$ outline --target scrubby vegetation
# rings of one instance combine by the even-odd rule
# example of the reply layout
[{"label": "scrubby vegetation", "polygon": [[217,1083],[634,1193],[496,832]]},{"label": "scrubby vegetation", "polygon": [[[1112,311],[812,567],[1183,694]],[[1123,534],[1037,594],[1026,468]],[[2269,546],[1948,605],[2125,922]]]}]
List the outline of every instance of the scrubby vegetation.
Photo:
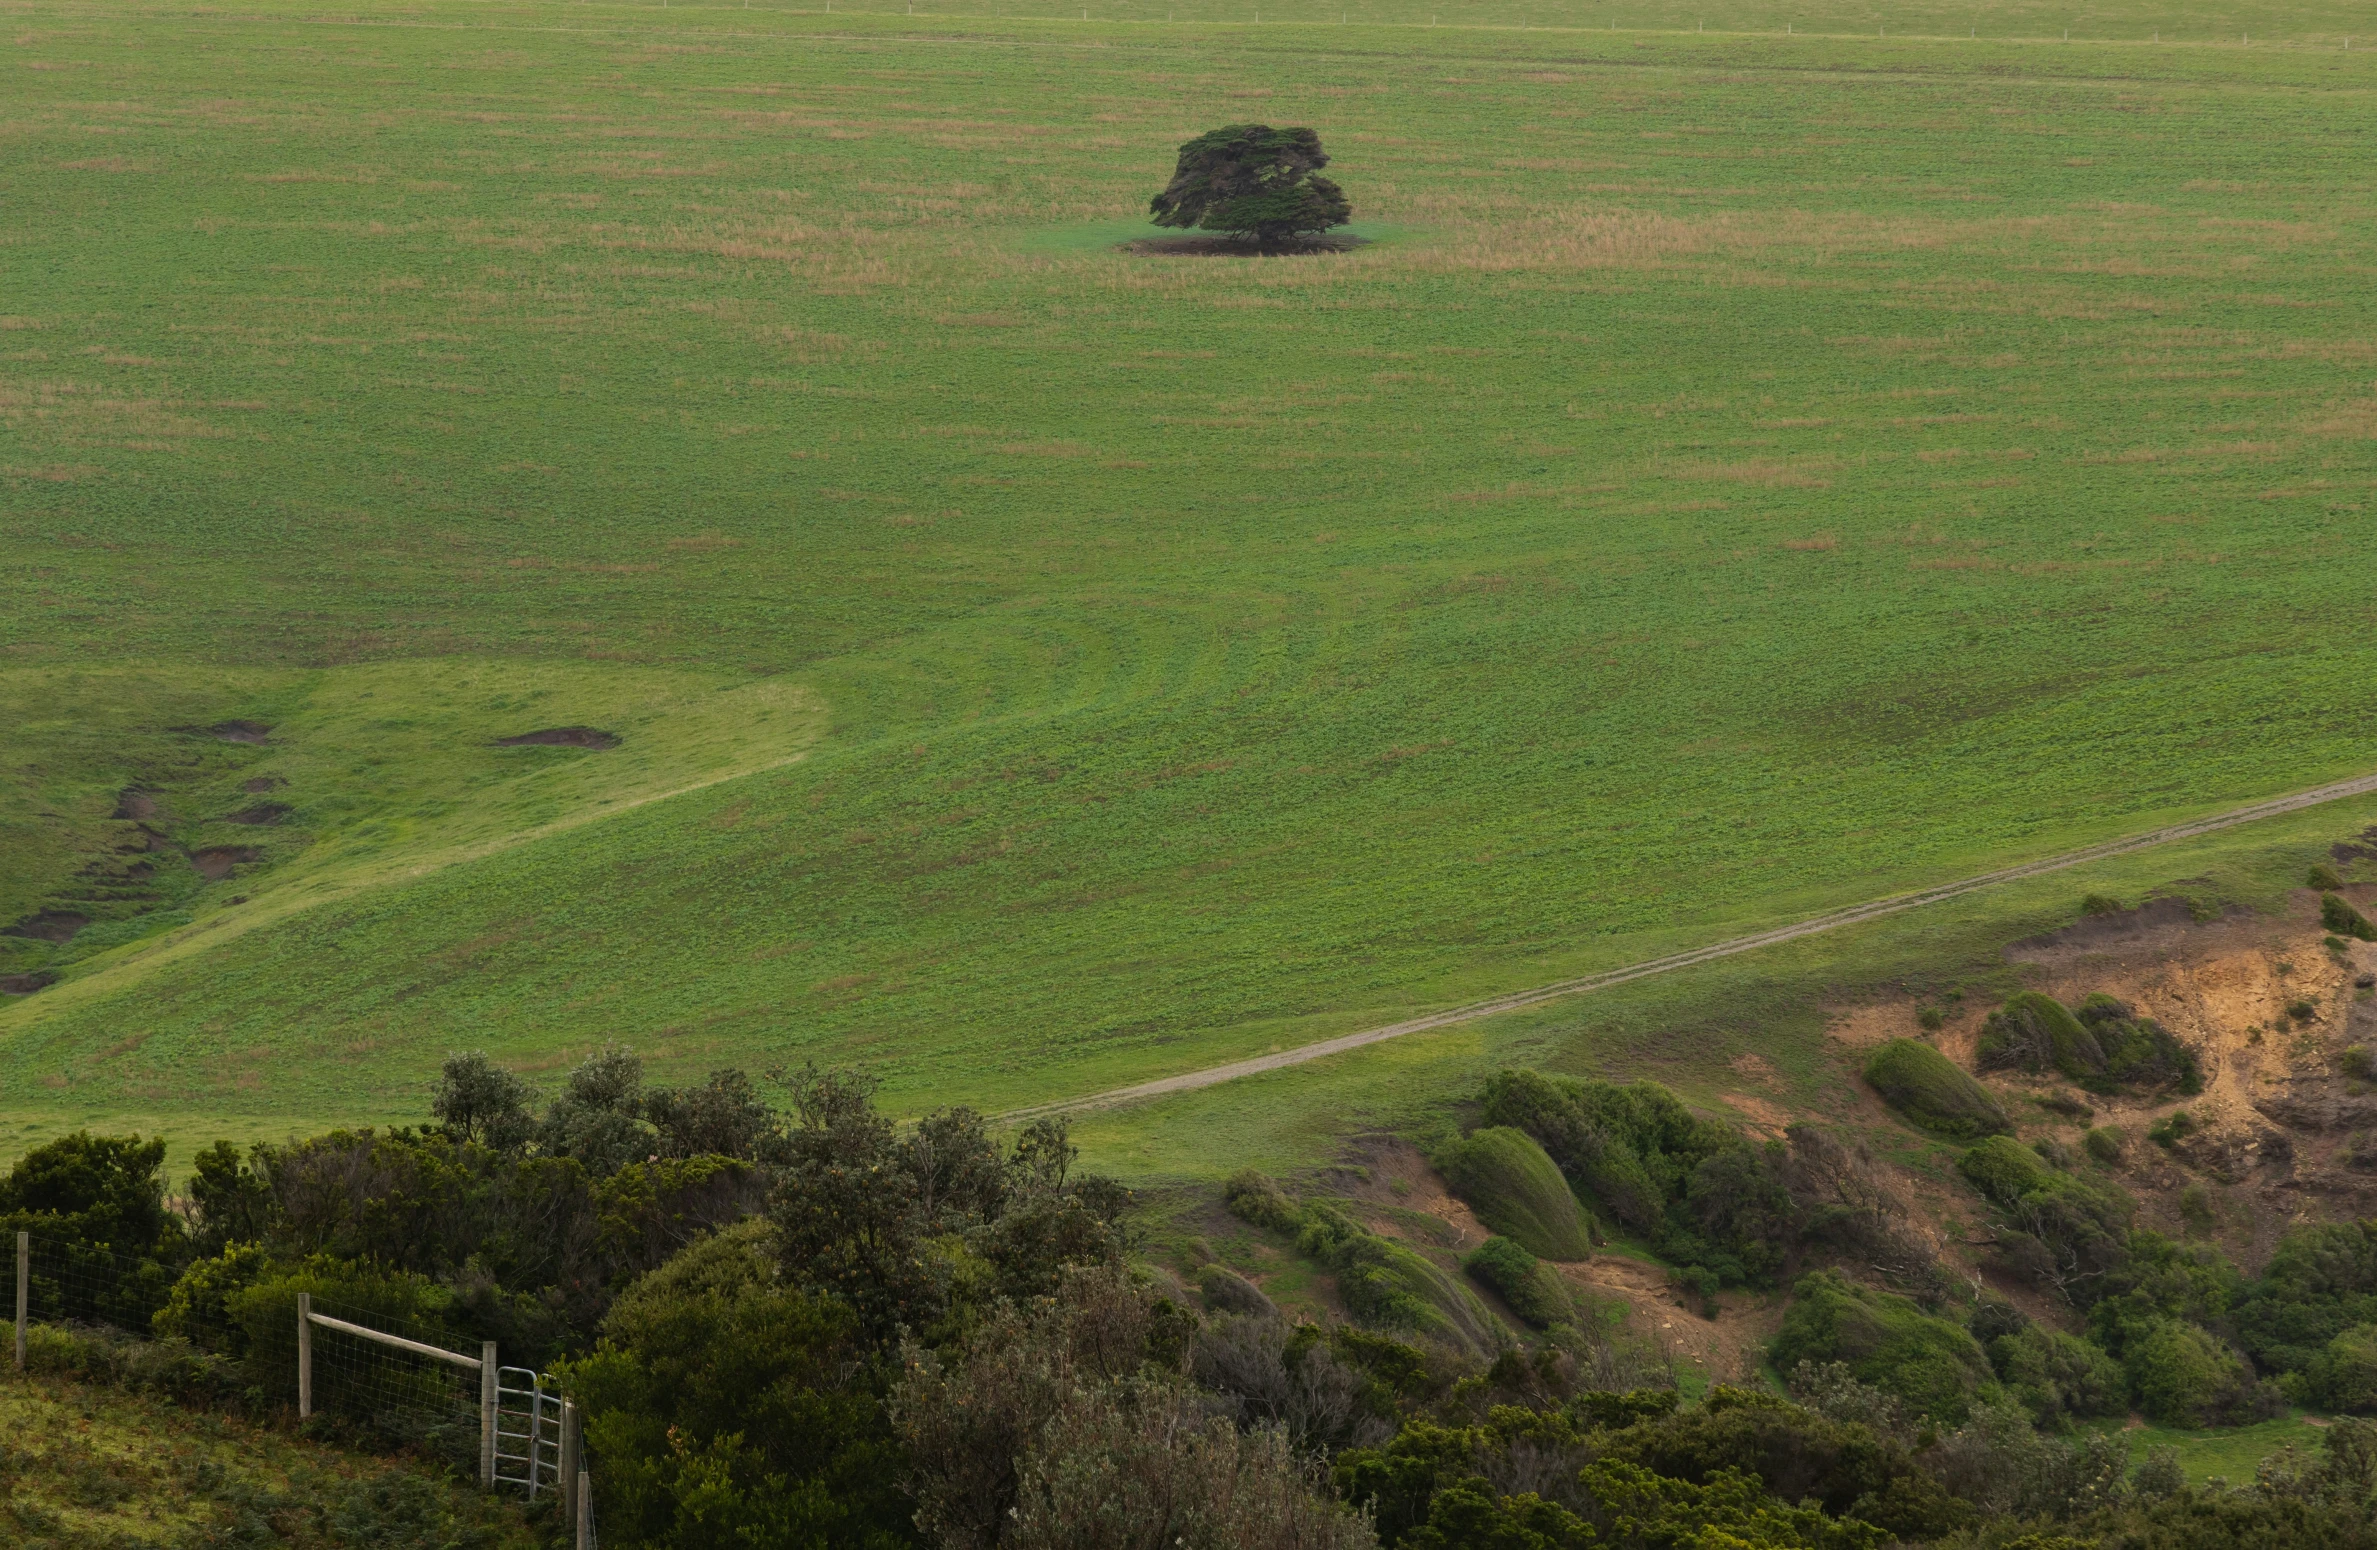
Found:
[{"label": "scrubby vegetation", "polygon": [[1986,1020],[1977,1045],[1977,1063],[1982,1070],[2016,1069],[2032,1074],[2056,1071],[2091,1092],[2168,1088],[2190,1095],[2202,1091],[2202,1078],[2196,1056],[2151,1019],[2138,1018],[2134,1009],[2110,996],[2092,993],[2075,1011],[2039,991],[2016,994]]},{"label": "scrubby vegetation", "polygon": [[1517,1241],[1536,1255],[1573,1262],[1589,1256],[1592,1225],[1559,1168],[1531,1135],[1510,1125],[1488,1126],[1441,1146],[1433,1160],[1452,1188],[1492,1231]]},{"label": "scrubby vegetation", "polygon": [[1507,1237],[1492,1237],[1464,1258],[1463,1267],[1473,1276],[1495,1290],[1520,1318],[1540,1330],[1570,1321],[1575,1312],[1574,1300],[1556,1271],[1521,1244]]},{"label": "scrubby vegetation", "polygon": [[1894,1109],[1922,1128],[1950,1137],[1971,1138],[2008,1132],[2014,1127],[1995,1098],[1973,1078],[1931,1045],[1899,1038],[1883,1045],[1869,1058],[1863,1071],[1866,1079]]},{"label": "scrubby vegetation", "polygon": [[1493,1125],[1513,1127],[1532,1137],[1603,1216],[1646,1241],[1671,1263],[1704,1271],[1721,1283],[1769,1283],[1777,1273],[1794,1226],[1795,1206],[1783,1174],[1784,1147],[1752,1143],[1728,1125],[1698,1118],[1669,1092],[1649,1082],[1626,1085],[1558,1079],[1525,1069],[1500,1072],[1485,1087],[1485,1115]]},{"label": "scrubby vegetation", "polygon": [[[187,1202],[165,1202],[154,1143],[80,1135],[28,1154],[0,1185],[0,1202],[45,1245],[33,1367],[227,1417],[286,1417],[296,1294],[458,1346],[493,1337],[511,1361],[545,1366],[583,1408],[606,1546],[983,1550],[1142,1543],[1254,1547],[1600,1547],[1875,1550],[1891,1540],[1959,1545],[2018,1521],[2139,1545],[2282,1514],[2350,1546],[2353,1514],[2371,1508],[2377,1424],[2338,1423],[2319,1463],[2286,1463],[2247,1493],[2185,1489],[2156,1459],[2132,1472],[2113,1439],[2073,1427],[2133,1405],[2172,1425],[2252,1420],[2292,1395],[2343,1409],[2371,1406],[2377,1226],[2297,1232],[2257,1283],[2216,1253],[2130,1229],[2118,1190],[1997,1136],[1967,1150],[1961,1168],[1996,1212],[2007,1266],[2066,1299],[2085,1334],[2042,1327],[1995,1298],[1971,1304],[1894,1224],[1902,1215],[1868,1157],[1807,1126],[1770,1148],[1695,1116],[1666,1091],[1503,1074],[1485,1093],[1489,1116],[1545,1140],[1542,1154],[1490,1136],[1491,1180],[1526,1179],[1542,1221],[1542,1156],[1572,1167],[1710,1281],[1708,1246],[1796,1281],[1772,1352],[1793,1398],[1722,1385],[1688,1406],[1658,1354],[1586,1313],[1545,1259],[1498,1234],[1463,1263],[1526,1327],[1503,1322],[1444,1264],[1364,1224],[1353,1206],[1247,1171],[1229,1181],[1228,1210],[1327,1275],[1350,1321],[1300,1324],[1222,1264],[1203,1265],[1194,1294],[1131,1260],[1127,1192],[1077,1169],[1062,1127],[1037,1123],[1002,1141],[964,1110],[895,1127],[848,1076],[801,1073],[790,1113],[770,1111],[732,1071],[692,1089],[648,1089],[628,1052],[602,1049],[540,1114],[486,1062],[452,1062],[429,1129],[344,1133],[200,1157]],[[292,1545],[360,1523],[398,1550],[500,1543],[506,1519],[469,1516],[424,1475],[364,1490],[296,1474],[284,1485],[188,1497],[189,1545],[238,1544],[252,1508]],[[468,1473],[471,1431],[404,1422],[401,1392],[360,1411],[317,1389],[316,1431]],[[1764,1191],[1755,1214],[1715,1194]],[[77,1265],[128,1269],[100,1288]]]},{"label": "scrubby vegetation", "polygon": [[1990,1363],[1971,1333],[1954,1320],[1928,1315],[1907,1298],[1858,1286],[1832,1271],[1818,1271],[1802,1278],[1793,1289],[1793,1301],[1771,1351],[1776,1365],[1788,1371],[1802,1362],[1841,1364],[1860,1380],[1895,1396],[1918,1414],[1939,1422],[1957,1424],[1969,1417],[1971,1396],[1990,1375]]},{"label": "scrubby vegetation", "polygon": [[2341,895],[2332,892],[2323,895],[2321,903],[2321,922],[2327,930],[2340,936],[2366,941],[2377,941],[2377,926]]}]

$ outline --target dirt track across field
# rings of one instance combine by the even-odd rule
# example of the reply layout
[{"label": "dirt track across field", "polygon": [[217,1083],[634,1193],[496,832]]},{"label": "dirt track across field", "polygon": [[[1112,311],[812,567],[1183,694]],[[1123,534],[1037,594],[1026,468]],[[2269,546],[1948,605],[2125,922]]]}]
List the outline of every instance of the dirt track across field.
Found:
[{"label": "dirt track across field", "polygon": [[1409,1035],[1444,1028],[1570,996],[1579,995],[1948,900],[1987,888],[2377,791],[2377,773],[2243,806],[2213,815],[1914,892],[1863,903],[1795,923],[1634,964],[1495,997],[1435,1013],[1274,1053],[1094,1094],[1011,1110],[998,1118],[1011,1121],[1111,1107],[1204,1088]]}]

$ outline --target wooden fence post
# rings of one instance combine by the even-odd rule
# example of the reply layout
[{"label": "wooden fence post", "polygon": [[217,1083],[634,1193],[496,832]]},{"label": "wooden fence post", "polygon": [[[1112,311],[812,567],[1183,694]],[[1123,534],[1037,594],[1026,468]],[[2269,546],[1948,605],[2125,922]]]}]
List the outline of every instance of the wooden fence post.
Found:
[{"label": "wooden fence post", "polygon": [[581,1450],[580,1421],[574,1401],[563,1399],[561,1407],[560,1452],[557,1485],[563,1523],[574,1529],[579,1509],[574,1482],[581,1468]]},{"label": "wooden fence post", "polygon": [[498,1409],[498,1375],[496,1342],[488,1341],[482,1344],[481,1367],[481,1425],[480,1472],[483,1487],[491,1488],[495,1482],[496,1458],[496,1432]]},{"label": "wooden fence post", "polygon": [[297,1297],[298,1375],[298,1408],[301,1421],[312,1415],[312,1317],[309,1292],[300,1292]]},{"label": "wooden fence post", "polygon": [[29,1303],[29,1274],[30,1248],[28,1231],[19,1231],[16,1236],[14,1348],[15,1367],[20,1373],[24,1371],[27,1363],[27,1334]]},{"label": "wooden fence post", "polygon": [[576,1550],[594,1550],[590,1477],[588,1472],[581,1468],[576,1477],[576,1508],[574,1541]]}]

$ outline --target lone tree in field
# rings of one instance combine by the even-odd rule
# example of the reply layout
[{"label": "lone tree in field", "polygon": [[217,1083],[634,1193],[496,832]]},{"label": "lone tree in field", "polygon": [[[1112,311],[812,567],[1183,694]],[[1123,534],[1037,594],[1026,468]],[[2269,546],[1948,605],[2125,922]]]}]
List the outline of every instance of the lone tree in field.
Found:
[{"label": "lone tree in field", "polygon": [[1229,126],[1206,133],[1181,147],[1177,169],[1169,185],[1150,202],[1153,224],[1250,236],[1263,246],[1277,246],[1299,235],[1318,234],[1350,220],[1351,206],[1337,183],[1315,174],[1330,162],[1314,130],[1250,124]]}]

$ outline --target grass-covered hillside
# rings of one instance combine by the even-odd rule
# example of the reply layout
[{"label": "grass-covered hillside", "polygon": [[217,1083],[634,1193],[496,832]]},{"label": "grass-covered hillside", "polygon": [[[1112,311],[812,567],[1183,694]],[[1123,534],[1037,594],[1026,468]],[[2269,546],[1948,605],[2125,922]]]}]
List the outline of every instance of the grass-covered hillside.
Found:
[{"label": "grass-covered hillside", "polygon": [[[1542,7],[1354,11],[1109,8],[1069,20],[424,2],[347,8],[11,8],[0,344],[0,895],[0,1094],[9,1147],[90,1121],[199,1140],[404,1116],[449,1048],[552,1074],[614,1035],[675,1080],[723,1063],[863,1062],[898,1106],[1022,1104],[1181,1071],[2365,771],[2371,742],[2369,120],[2377,67],[2345,5],[2116,7],[2076,32],[2032,5],[1734,14],[1610,13],[1622,31],[1514,30],[1579,17]],[[1250,1091],[1224,1129],[1210,1097],[1083,1134],[1119,1168],[1178,1172],[1309,1150],[1349,1121],[1439,1095],[1513,1040],[1550,1062],[1727,1058],[1752,1044],[1805,1095],[1829,1081],[1805,996],[1852,973],[1826,947],[1693,982],[1707,1035],[1678,1055],[1667,991],[1396,1046]],[[1249,118],[1318,128],[1372,244],[1325,259],[1157,259],[1117,252],[1190,134]],[[2373,818],[2367,802],[2082,880],[2093,887],[2233,876],[2247,895]],[[2071,880],[1853,942],[1857,974],[1925,965],[2071,907]],[[501,742],[575,727],[616,746]]]},{"label": "grass-covered hillside", "polygon": [[30,1550],[191,1550],[219,1546],[270,1546],[301,1550],[367,1545],[393,1550],[524,1550],[546,1542],[509,1499],[492,1497],[398,1463],[291,1437],[280,1430],[56,1375],[21,1379],[12,1372],[0,1386],[0,1540]]}]

